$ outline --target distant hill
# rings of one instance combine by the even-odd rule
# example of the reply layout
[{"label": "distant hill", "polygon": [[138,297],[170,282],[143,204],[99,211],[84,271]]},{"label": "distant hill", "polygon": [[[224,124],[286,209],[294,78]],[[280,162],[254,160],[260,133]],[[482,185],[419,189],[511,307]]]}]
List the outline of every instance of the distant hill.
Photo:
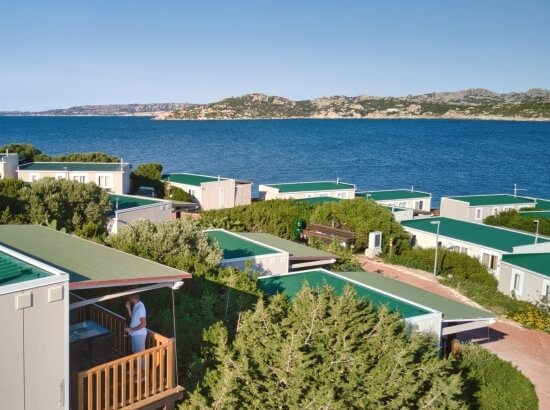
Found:
[{"label": "distant hill", "polygon": [[0,112],[0,115],[69,116],[151,116],[159,120],[225,119],[300,118],[437,118],[550,120],[550,90],[540,89],[532,89],[525,92],[497,93],[484,89],[470,89],[456,92],[435,92],[416,96],[394,97],[358,96],[354,97],[342,96],[323,97],[310,100],[295,101],[281,97],[257,93],[228,98],[221,101],[207,104],[175,103],[92,105],[80,106],[36,112]]},{"label": "distant hill", "polygon": [[149,104],[121,104],[99,105],[86,105],[60,109],[53,109],[45,111],[31,112],[16,111],[4,112],[0,112],[0,115],[23,116],[23,115],[44,116],[152,116],[162,112],[170,112],[185,108],[190,104],[182,103],[151,103]]},{"label": "distant hill", "polygon": [[218,102],[207,104],[191,104],[168,113],[159,113],[154,119],[248,119],[271,118],[462,118],[550,120],[550,90],[532,89],[526,92],[517,92],[501,94],[484,89],[471,89],[457,92],[437,92],[415,96],[393,97],[360,96],[354,97],[340,96],[324,97],[311,100],[294,101],[282,97],[265,95],[258,93],[228,98]]}]

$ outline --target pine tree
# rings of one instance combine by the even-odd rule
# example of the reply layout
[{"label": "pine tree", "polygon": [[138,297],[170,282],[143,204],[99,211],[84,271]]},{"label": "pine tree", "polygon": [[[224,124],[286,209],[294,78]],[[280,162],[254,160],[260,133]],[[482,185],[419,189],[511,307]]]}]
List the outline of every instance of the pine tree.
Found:
[{"label": "pine tree", "polygon": [[181,408],[216,408],[341,409],[462,408],[463,404],[458,398],[461,388],[460,376],[454,374],[449,361],[438,357],[437,348],[432,339],[419,334],[408,336],[404,325],[398,316],[384,308],[377,311],[364,299],[358,299],[352,289],[348,288],[338,297],[330,287],[315,291],[306,285],[291,303],[282,295],[258,302],[254,310],[241,314],[235,339],[230,343],[225,328],[215,325],[206,335],[208,347],[203,353],[205,365],[209,368],[203,381]]}]

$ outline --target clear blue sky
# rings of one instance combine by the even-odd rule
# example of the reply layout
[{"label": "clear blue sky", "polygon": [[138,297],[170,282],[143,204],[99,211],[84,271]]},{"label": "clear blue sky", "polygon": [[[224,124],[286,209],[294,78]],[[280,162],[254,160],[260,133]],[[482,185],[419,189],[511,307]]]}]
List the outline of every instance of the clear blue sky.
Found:
[{"label": "clear blue sky", "polygon": [[211,102],[225,97],[257,92],[302,99],[328,95],[402,95],[480,87],[501,91],[519,91],[534,87],[550,88],[550,1],[466,0],[462,1],[428,0],[377,1],[235,0],[155,1],[127,0],[51,1],[0,0],[0,110],[35,110],[87,104],[147,102]]}]

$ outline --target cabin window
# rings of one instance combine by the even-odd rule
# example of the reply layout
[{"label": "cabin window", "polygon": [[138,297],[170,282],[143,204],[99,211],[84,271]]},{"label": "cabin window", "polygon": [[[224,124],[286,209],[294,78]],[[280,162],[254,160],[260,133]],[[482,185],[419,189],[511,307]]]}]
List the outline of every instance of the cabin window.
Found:
[{"label": "cabin window", "polygon": [[498,207],[494,207],[496,208],[493,208],[493,210],[492,214],[496,216],[496,214],[497,216],[499,212],[499,208]]},{"label": "cabin window", "polygon": [[489,264],[490,269],[495,270],[497,269],[498,257],[495,255],[491,255],[490,262],[490,266]]},{"label": "cabin window", "polygon": [[85,183],[86,181],[86,177],[83,175],[77,175],[73,176],[73,181],[81,183]]},{"label": "cabin window", "polygon": [[477,208],[475,211],[475,219],[477,220],[481,220],[482,218],[482,208]]},{"label": "cabin window", "polygon": [[98,186],[105,188],[111,187],[111,180],[110,176],[106,175],[102,176],[99,176],[98,179]]},{"label": "cabin window", "polygon": [[423,202],[421,199],[420,201],[416,201],[415,204],[415,209],[417,209],[422,210],[423,208]]},{"label": "cabin window", "polygon": [[523,272],[518,271],[513,269],[512,274],[512,283],[511,290],[515,292],[517,295],[521,295],[522,291],[523,281]]},{"label": "cabin window", "polygon": [[339,192],[337,195],[338,198],[342,199],[346,199],[347,197],[347,193],[345,192]]}]

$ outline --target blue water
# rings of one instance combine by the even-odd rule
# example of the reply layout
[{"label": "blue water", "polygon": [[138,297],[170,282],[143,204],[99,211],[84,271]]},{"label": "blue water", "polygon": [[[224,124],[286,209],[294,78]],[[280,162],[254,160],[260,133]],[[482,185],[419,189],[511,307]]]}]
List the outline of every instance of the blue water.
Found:
[{"label": "blue water", "polygon": [[153,121],[148,118],[122,117],[0,117],[0,145],[11,142],[30,142],[49,154],[98,150],[121,156],[133,164],[152,161],[163,163],[166,171],[181,171],[233,177],[252,180],[255,184],[318,179],[336,179],[357,184],[359,189],[387,189],[413,186],[417,189],[431,192],[437,197],[444,195],[511,192],[514,183],[527,190],[525,194],[550,198],[550,122],[462,121],[456,120],[291,120],[195,121]]}]

